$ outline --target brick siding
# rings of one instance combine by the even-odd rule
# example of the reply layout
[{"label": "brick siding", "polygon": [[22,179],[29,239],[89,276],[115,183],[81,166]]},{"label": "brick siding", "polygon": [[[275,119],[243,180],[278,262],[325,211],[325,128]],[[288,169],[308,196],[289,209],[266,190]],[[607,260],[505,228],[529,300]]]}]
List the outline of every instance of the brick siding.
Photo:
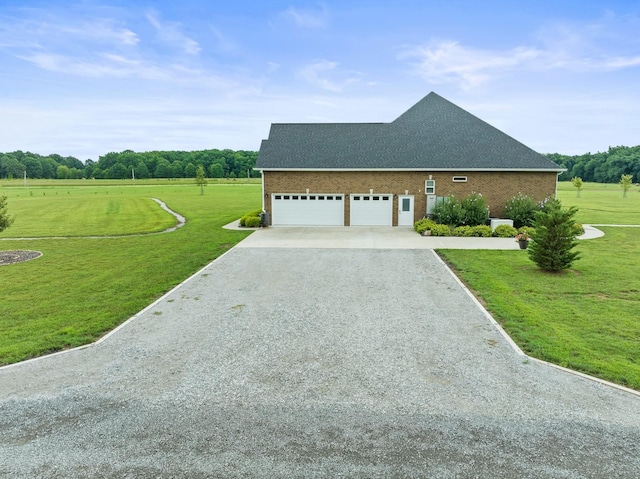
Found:
[{"label": "brick siding", "polygon": [[[557,172],[413,172],[391,171],[380,172],[364,171],[346,172],[328,171],[264,171],[265,210],[271,214],[271,193],[306,193],[308,188],[310,194],[345,194],[345,225],[349,225],[349,194],[369,194],[370,190],[378,194],[394,194],[393,215],[393,226],[397,225],[398,205],[397,195],[414,195],[414,221],[423,217],[426,213],[426,196],[424,192],[425,182],[431,176],[436,183],[435,192],[436,196],[445,196],[454,195],[459,198],[466,196],[472,192],[481,193],[488,203],[491,217],[502,217],[505,202],[520,192],[541,201],[556,194]],[[467,176],[467,182],[453,182],[453,176]]]}]

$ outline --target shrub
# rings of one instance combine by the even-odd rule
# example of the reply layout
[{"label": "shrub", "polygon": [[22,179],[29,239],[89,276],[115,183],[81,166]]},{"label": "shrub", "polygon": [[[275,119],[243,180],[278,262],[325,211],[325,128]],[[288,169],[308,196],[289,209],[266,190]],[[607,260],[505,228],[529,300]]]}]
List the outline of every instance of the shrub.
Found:
[{"label": "shrub", "polygon": [[546,206],[545,210],[537,212],[535,216],[535,229],[531,235],[532,241],[528,250],[529,258],[543,270],[551,272],[557,272],[570,267],[573,261],[579,259],[579,253],[571,251],[577,244],[573,218],[577,211],[575,207],[567,209],[562,208],[559,201],[555,200]]},{"label": "shrub", "polygon": [[419,220],[414,223],[414,230],[417,232],[421,234],[428,230],[431,230],[434,225],[437,225],[434,221],[430,219],[425,218],[420,220]]},{"label": "shrub", "polygon": [[472,192],[471,194],[461,200],[460,204],[463,211],[463,223],[470,226],[483,225],[486,223],[489,217],[489,209],[483,196],[478,193]]},{"label": "shrub", "polygon": [[536,230],[531,226],[523,226],[517,229],[518,234],[525,234],[529,236],[530,237],[533,233]]},{"label": "shrub", "polygon": [[8,198],[3,194],[0,198],[0,232],[1,232],[8,228],[13,222],[15,218],[9,216],[6,203]]},{"label": "shrub", "polygon": [[437,202],[432,211],[433,219],[439,224],[456,226],[462,224],[464,221],[464,213],[460,201],[453,196],[445,197],[442,201]]},{"label": "shrub", "polygon": [[579,223],[574,223],[572,227],[574,232],[576,236],[580,236],[584,234],[585,232],[583,225]]},{"label": "shrub", "polygon": [[471,236],[478,237],[491,237],[491,227],[487,225],[477,225],[469,228],[471,228]]},{"label": "shrub", "polygon": [[472,236],[472,227],[467,225],[461,225],[463,226],[458,226],[454,228],[451,234],[454,236],[463,237],[468,237]]},{"label": "shrub", "polygon": [[435,224],[431,229],[431,235],[434,236],[449,236],[451,233],[450,227],[444,224]]},{"label": "shrub", "polygon": [[435,221],[440,224],[444,224],[452,226],[467,225],[472,226],[485,224],[489,216],[489,210],[485,201],[481,194],[475,192],[460,200],[452,196],[447,197],[435,204],[432,214]]},{"label": "shrub", "polygon": [[531,226],[535,218],[535,213],[541,209],[541,206],[532,197],[518,193],[517,195],[506,202],[504,211],[505,217],[513,220],[515,229],[524,226]]},{"label": "shrub", "polygon": [[511,238],[515,237],[518,232],[516,228],[512,226],[506,224],[502,224],[497,226],[493,232],[493,236],[503,238]]},{"label": "shrub", "polygon": [[261,223],[261,221],[260,217],[254,216],[247,216],[245,222],[245,227],[252,228],[259,227]]},{"label": "shrub", "polygon": [[[260,226],[260,216],[262,212],[262,210],[256,210],[241,217],[239,222],[241,227],[253,227]],[[257,218],[258,222],[258,223],[253,226],[249,226],[247,223],[248,219],[252,225],[253,224],[255,223],[255,220],[250,218]]]}]

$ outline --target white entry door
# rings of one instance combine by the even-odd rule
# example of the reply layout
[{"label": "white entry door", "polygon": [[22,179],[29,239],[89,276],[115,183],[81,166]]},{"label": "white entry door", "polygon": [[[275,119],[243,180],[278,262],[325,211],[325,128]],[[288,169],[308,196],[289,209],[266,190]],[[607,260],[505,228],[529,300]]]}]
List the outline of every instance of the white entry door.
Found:
[{"label": "white entry door", "polygon": [[411,195],[399,195],[398,198],[398,226],[413,226],[414,222],[414,197]]}]

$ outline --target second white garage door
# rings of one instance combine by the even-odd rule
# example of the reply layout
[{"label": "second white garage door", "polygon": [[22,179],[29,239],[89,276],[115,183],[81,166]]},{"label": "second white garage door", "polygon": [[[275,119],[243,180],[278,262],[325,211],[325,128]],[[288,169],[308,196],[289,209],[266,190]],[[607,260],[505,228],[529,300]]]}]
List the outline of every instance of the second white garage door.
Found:
[{"label": "second white garage door", "polygon": [[328,194],[272,194],[272,225],[277,226],[344,226],[344,195]]},{"label": "second white garage door", "polygon": [[393,202],[393,195],[389,194],[350,195],[350,222],[351,226],[392,226]]}]

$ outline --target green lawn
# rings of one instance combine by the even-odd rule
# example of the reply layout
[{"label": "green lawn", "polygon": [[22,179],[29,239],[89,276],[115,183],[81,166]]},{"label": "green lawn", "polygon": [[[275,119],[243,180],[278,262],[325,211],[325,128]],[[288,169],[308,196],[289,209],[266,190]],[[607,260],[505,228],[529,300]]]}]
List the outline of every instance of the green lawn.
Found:
[{"label": "green lawn", "polygon": [[[15,224],[0,236],[36,236],[26,229],[30,223],[43,236],[74,236],[80,231],[95,235],[94,226],[103,218],[110,234],[128,235],[142,231],[134,223],[145,224],[149,231],[156,231],[175,224],[175,220],[148,198],[156,197],[187,218],[187,224],[175,232],[164,234],[93,239],[89,238],[22,240],[0,240],[0,250],[29,249],[43,252],[43,257],[23,263],[0,267],[0,305],[0,364],[7,364],[43,354],[92,342],[149,304],[164,293],[244,238],[249,232],[223,230],[221,226],[260,206],[260,184],[233,184],[227,185],[208,185],[203,196],[194,184],[167,184],[155,187],[133,186],[48,187],[44,196],[41,188],[2,187],[0,193],[8,195],[9,212],[17,215]],[[55,212],[59,209],[65,211],[61,216]],[[117,217],[113,222],[108,219],[110,215]]]},{"label": "green lawn", "polygon": [[156,202],[145,195],[153,195],[153,191],[143,191],[139,188],[111,187],[103,187],[99,191],[67,188],[58,192],[49,191],[49,197],[43,189],[30,189],[34,196],[20,196],[15,190],[6,193],[11,206],[10,214],[17,218],[12,226],[0,234],[0,238],[63,236],[122,235],[162,231],[175,223],[175,219],[172,215],[160,208]]},{"label": "green lawn", "polygon": [[[523,350],[532,356],[640,390],[640,264],[640,228],[625,228],[603,227],[605,237],[580,242],[578,248],[582,255],[571,270],[558,274],[542,273],[529,259],[525,251],[478,251],[444,250],[437,251],[485,304],[487,308]],[[577,199],[574,191],[562,183],[558,194],[565,205],[575,205],[581,208],[579,219],[585,223],[640,224],[640,195],[636,186],[623,200],[619,185],[589,185]]]},{"label": "green lawn", "polygon": [[575,220],[583,223],[602,224],[640,224],[640,187],[634,186],[627,192],[627,197],[623,198],[622,188],[617,184],[608,184],[586,183],[578,198],[577,191],[570,182],[561,182],[558,188],[558,198],[567,206],[573,205],[580,208]]}]

